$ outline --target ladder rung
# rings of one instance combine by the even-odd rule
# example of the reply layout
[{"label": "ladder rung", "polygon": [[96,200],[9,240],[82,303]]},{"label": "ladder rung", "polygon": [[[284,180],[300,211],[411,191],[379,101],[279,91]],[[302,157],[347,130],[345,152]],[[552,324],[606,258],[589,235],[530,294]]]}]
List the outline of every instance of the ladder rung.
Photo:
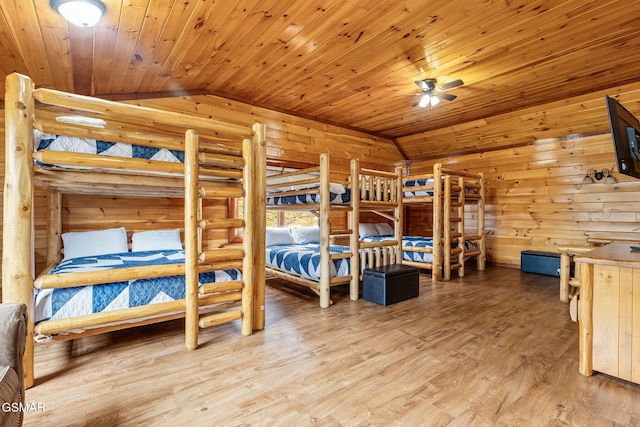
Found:
[{"label": "ladder rung", "polygon": [[236,302],[240,302],[242,299],[242,291],[228,291],[230,292],[214,293],[215,294],[200,295],[201,301],[206,301],[206,305],[211,305],[225,303]]},{"label": "ladder rung", "polygon": [[468,251],[470,252],[465,252],[465,255],[470,256],[476,256],[481,254],[481,251]]},{"label": "ladder rung", "polygon": [[198,264],[198,272],[210,272],[218,270],[243,269],[243,260],[232,260],[230,261],[222,261],[209,264]]},{"label": "ladder rung", "polygon": [[354,254],[351,252],[343,252],[341,253],[331,253],[330,255],[330,259],[332,260],[349,258]]},{"label": "ladder rung", "polygon": [[209,263],[229,261],[235,261],[242,260],[244,256],[244,249],[231,249],[223,248],[219,249],[208,250],[204,251],[199,254],[199,261],[202,263]]},{"label": "ladder rung", "polygon": [[204,184],[206,185],[201,185],[198,191],[200,197],[205,198],[239,198],[244,196],[244,189],[241,187],[231,187],[219,185],[211,184]]},{"label": "ladder rung", "polygon": [[243,281],[230,281],[218,282],[206,283],[202,284],[199,288],[199,292],[202,294],[211,294],[221,292],[237,291],[241,290],[243,286]]},{"label": "ladder rung", "polygon": [[244,159],[240,156],[234,156],[223,154],[215,153],[215,154],[204,152],[200,152],[198,155],[198,159],[200,163],[200,166],[211,167],[229,168],[236,169],[241,169],[244,165]]},{"label": "ladder rung", "polygon": [[198,226],[203,229],[221,229],[236,228],[240,228],[244,227],[244,220],[237,218],[228,218],[224,219],[208,219],[202,220],[198,222]]},{"label": "ladder rung", "polygon": [[242,318],[242,310],[232,310],[201,317],[198,324],[199,324],[200,328],[206,328],[222,324],[231,322]]},{"label": "ladder rung", "polygon": [[465,241],[471,241],[480,240],[481,238],[481,236],[479,235],[466,235],[465,237]]},{"label": "ladder rung", "polygon": [[347,235],[352,233],[352,230],[348,229],[333,229],[331,230],[330,231],[330,235]]}]

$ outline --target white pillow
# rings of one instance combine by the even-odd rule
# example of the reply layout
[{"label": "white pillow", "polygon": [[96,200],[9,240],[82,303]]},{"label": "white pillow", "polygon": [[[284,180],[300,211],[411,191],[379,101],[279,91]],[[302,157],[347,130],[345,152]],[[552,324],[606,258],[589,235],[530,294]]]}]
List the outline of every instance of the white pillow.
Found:
[{"label": "white pillow", "polygon": [[281,245],[292,244],[292,238],[289,229],[284,227],[266,227],[266,246],[277,245]]},{"label": "white pillow", "polygon": [[359,234],[361,238],[374,236],[378,236],[379,234],[374,223],[360,223],[358,227],[359,227]]},{"label": "white pillow", "polygon": [[179,250],[183,249],[180,237],[180,229],[175,229],[173,230],[153,230],[141,232],[137,232],[132,235],[132,252],[159,250]]},{"label": "white pillow", "polygon": [[64,259],[76,258],[80,257],[120,253],[128,252],[127,235],[124,227],[101,230],[82,232],[71,232],[63,233],[62,236],[64,251]]},{"label": "white pillow", "polygon": [[389,224],[385,222],[381,223],[376,223],[375,226],[376,230],[380,236],[394,235],[394,231],[393,227]]},{"label": "white pillow", "polygon": [[294,243],[299,244],[316,243],[320,243],[320,230],[319,226],[298,226],[290,229],[290,230]]}]

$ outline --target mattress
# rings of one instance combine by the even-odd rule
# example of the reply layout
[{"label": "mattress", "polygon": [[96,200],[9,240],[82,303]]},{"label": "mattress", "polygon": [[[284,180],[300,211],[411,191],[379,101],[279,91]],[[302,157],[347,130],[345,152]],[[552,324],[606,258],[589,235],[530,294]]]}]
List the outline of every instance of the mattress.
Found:
[{"label": "mattress", "polygon": [[[115,283],[68,288],[44,289],[36,290],[34,321],[54,320],[157,303],[185,299],[185,284],[184,275],[145,279],[134,279]],[[185,257],[183,250],[164,250],[158,251],[132,252],[75,258],[64,260],[51,270],[50,274],[60,274],[74,272],[101,271],[110,269],[184,263]],[[241,272],[235,269],[200,273],[199,278],[200,283],[210,283],[218,281],[241,280]]]},{"label": "mattress", "polygon": [[49,150],[63,152],[71,152],[75,153],[101,155],[129,158],[135,158],[159,161],[184,163],[184,152],[182,151],[134,145],[123,143],[116,143],[84,138],[50,134],[44,133],[34,130],[34,146],[36,151]]},{"label": "mattress", "polygon": [[[316,243],[308,244],[272,245],[266,247],[266,266],[274,268],[316,281],[320,281],[320,245]],[[335,259],[330,264],[330,277],[348,276],[350,274],[349,259]],[[349,251],[349,247],[344,246],[332,245],[329,252],[336,253],[346,252]]]},{"label": "mattress", "polygon": [[[402,241],[403,247],[408,247],[433,248],[433,239],[429,237],[415,236],[403,236]],[[433,259],[433,255],[430,253],[417,252],[408,250],[403,250],[403,255],[402,253],[403,260],[428,263],[431,263]],[[387,240],[395,240],[394,236],[387,235],[385,236],[375,236],[365,237],[361,239],[362,241],[373,242],[377,242]]]},{"label": "mattress", "polygon": [[[266,200],[267,206],[297,205],[300,204],[316,204],[320,202],[320,193],[311,193],[298,195],[278,196],[274,194],[268,194]],[[346,188],[343,193],[330,192],[330,204],[348,204],[350,201],[350,189]]]},{"label": "mattress", "polygon": [[406,181],[403,185],[403,197],[408,197],[433,196],[433,190],[426,190],[422,189],[418,190],[412,190],[408,187],[417,187],[428,186],[433,187],[433,179],[428,179],[424,180],[410,180]]}]

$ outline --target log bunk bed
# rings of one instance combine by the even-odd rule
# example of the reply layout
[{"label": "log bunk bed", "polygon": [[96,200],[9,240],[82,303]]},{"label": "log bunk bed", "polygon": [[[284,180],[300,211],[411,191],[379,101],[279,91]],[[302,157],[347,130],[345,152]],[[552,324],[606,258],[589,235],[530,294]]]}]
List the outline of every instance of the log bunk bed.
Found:
[{"label": "log bunk bed", "polygon": [[[402,206],[419,205],[431,210],[433,220],[431,237],[433,242],[441,242],[430,247],[416,248],[417,244],[408,245],[413,239],[406,235],[403,239],[403,263],[431,270],[433,280],[450,280],[452,270],[457,270],[459,276],[463,277],[465,273],[464,267],[466,259],[475,257],[478,270],[485,270],[486,252],[484,221],[485,191],[483,173],[475,174],[445,168],[438,162],[433,167],[433,173],[402,176]],[[430,260],[415,260],[411,253],[418,255],[432,254]],[[475,218],[475,224],[465,222],[469,218]],[[425,239],[417,236],[418,243]]]},{"label": "log bunk bed", "polygon": [[[265,127],[258,123],[250,127],[209,119],[35,87],[28,77],[15,73],[6,77],[5,118],[5,167],[2,280],[3,302],[23,302],[30,310],[25,366],[27,387],[33,386],[34,336],[65,340],[178,318],[185,318],[185,342],[188,349],[197,348],[199,329],[238,320],[243,336],[264,328],[264,246],[252,244],[265,238]],[[59,262],[62,250],[62,194],[92,194],[131,197],[171,197],[184,199],[184,251],[178,250],[173,260],[165,264],[92,271],[80,270],[63,274],[49,274]],[[79,314],[36,322],[35,293],[40,292],[77,291],[89,288],[91,293],[116,283],[127,283],[168,277],[181,279],[177,296],[126,308]],[[155,160],[53,151],[34,151],[34,133],[48,135],[76,137],[123,144],[133,147],[144,146],[184,155],[184,163]],[[34,280],[34,187],[46,189],[49,210],[47,221],[47,268]],[[203,199],[242,199],[245,207],[243,218],[202,218]],[[202,234],[230,228],[242,229],[245,243],[217,248],[203,247]],[[125,259],[135,252],[113,255]]]},{"label": "log bunk bed", "polygon": [[[320,307],[325,308],[331,306],[330,287],[349,283],[350,300],[359,300],[362,273],[365,268],[395,263],[400,253],[400,232],[402,225],[401,206],[399,199],[400,182],[397,173],[361,168],[358,159],[351,160],[349,179],[345,182],[331,182],[330,156],[325,153],[320,155],[319,165],[312,167],[267,176],[267,210],[301,210],[313,212],[318,218],[319,235],[316,240],[317,246],[311,249],[295,242],[283,245],[267,245],[266,266],[270,275],[310,288],[320,296]],[[358,236],[358,219],[361,212],[374,212],[393,222],[398,239],[381,242],[361,242]],[[304,255],[314,257],[318,267],[313,274],[293,260],[303,259]],[[340,229],[331,226],[331,214],[340,212],[346,215],[348,227]],[[331,243],[337,239],[348,240],[348,245],[336,245]],[[304,265],[312,265],[307,260]]]}]

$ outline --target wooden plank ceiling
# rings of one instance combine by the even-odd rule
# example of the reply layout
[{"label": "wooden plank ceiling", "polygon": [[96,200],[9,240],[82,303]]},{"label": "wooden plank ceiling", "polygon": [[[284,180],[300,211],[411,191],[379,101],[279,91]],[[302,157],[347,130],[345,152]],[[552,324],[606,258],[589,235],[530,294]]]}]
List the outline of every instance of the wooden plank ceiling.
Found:
[{"label": "wooden plank ceiling", "polygon": [[[48,0],[1,0],[0,5],[0,70],[5,74],[17,71],[31,76],[38,86],[99,96],[141,97],[162,94],[213,94],[394,139],[633,82],[640,80],[640,1],[630,0],[277,0],[103,0],[108,11],[99,24],[90,30],[72,26],[50,8]],[[462,78],[465,85],[446,91],[458,97],[427,110],[416,106],[419,90],[414,80],[435,77],[440,85]]]}]

